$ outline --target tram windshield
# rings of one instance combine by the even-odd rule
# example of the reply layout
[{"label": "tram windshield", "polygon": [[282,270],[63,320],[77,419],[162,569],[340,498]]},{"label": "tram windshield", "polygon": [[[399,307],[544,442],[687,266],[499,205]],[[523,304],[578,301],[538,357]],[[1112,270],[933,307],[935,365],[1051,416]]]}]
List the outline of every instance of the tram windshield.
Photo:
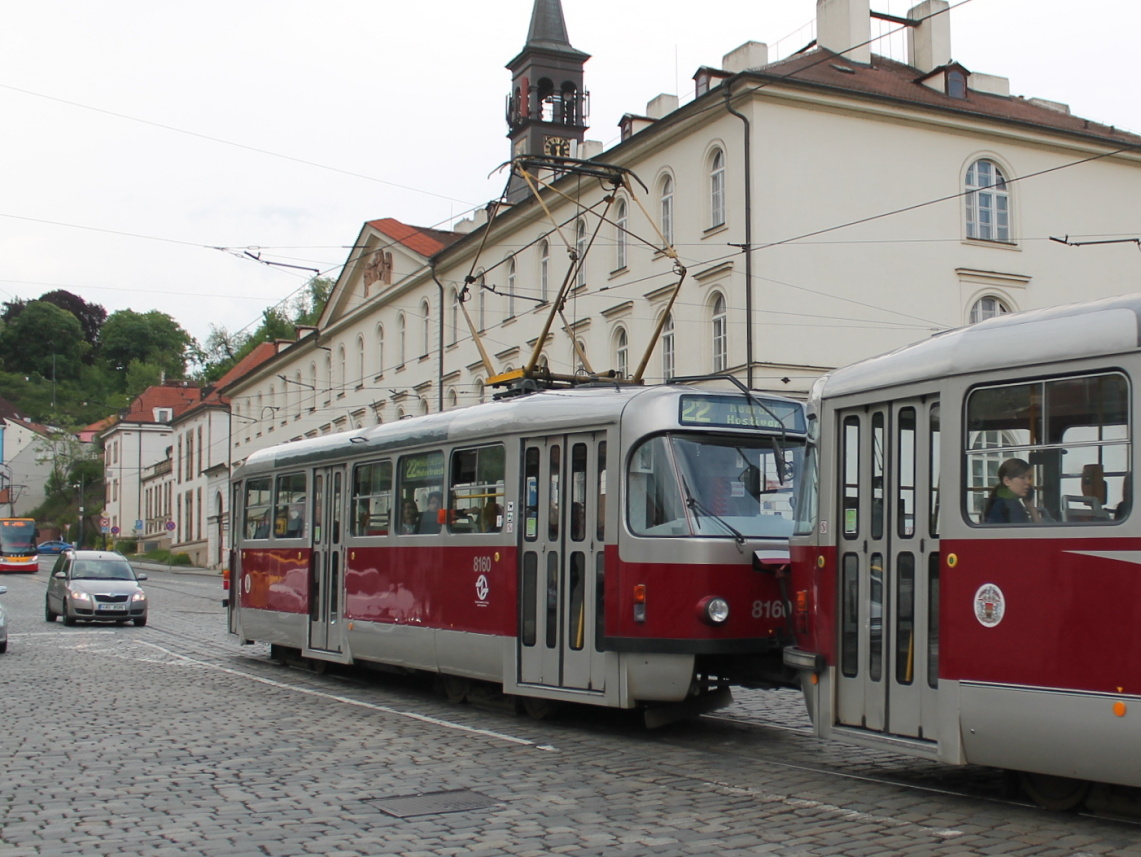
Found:
[{"label": "tram windshield", "polygon": [[635,449],[629,463],[627,515],[631,532],[641,536],[755,538],[786,538],[792,533],[793,475],[800,472],[804,449],[799,440],[787,439],[782,447],[787,482],[780,483],[776,463],[777,452],[771,437],[755,437],[672,434],[652,437]]},{"label": "tram windshield", "polygon": [[21,556],[36,553],[35,541],[37,533],[34,519],[18,519],[12,518],[0,520],[0,552],[6,556]]}]

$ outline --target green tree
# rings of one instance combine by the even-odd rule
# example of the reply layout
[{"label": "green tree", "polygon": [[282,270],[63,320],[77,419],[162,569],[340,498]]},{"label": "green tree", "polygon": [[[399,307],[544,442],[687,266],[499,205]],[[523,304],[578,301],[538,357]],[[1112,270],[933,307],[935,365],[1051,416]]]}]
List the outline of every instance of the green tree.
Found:
[{"label": "green tree", "polygon": [[31,301],[17,315],[5,324],[0,334],[0,355],[7,370],[18,373],[36,374],[50,381],[77,377],[80,371],[81,361],[88,349],[80,322],[71,313],[52,304],[40,301]]},{"label": "green tree", "polygon": [[179,379],[185,377],[188,360],[191,356],[194,340],[171,316],[155,310],[142,314],[129,310],[119,310],[110,315],[101,330],[99,357],[104,364],[113,370],[125,373],[133,361],[158,365],[168,378]]}]

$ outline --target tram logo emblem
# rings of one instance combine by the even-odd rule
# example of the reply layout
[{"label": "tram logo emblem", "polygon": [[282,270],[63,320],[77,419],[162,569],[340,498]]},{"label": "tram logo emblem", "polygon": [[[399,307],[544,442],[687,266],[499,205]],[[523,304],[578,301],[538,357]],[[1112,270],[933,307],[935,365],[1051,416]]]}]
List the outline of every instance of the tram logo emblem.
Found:
[{"label": "tram logo emblem", "polygon": [[993,627],[999,624],[1003,619],[1005,610],[1005,598],[1000,588],[993,584],[987,583],[979,587],[974,598],[974,606],[976,618],[984,627]]},{"label": "tram logo emblem", "polygon": [[480,574],[477,579],[475,586],[477,598],[477,604],[483,605],[487,603],[487,597],[489,593],[489,584],[486,575]]}]

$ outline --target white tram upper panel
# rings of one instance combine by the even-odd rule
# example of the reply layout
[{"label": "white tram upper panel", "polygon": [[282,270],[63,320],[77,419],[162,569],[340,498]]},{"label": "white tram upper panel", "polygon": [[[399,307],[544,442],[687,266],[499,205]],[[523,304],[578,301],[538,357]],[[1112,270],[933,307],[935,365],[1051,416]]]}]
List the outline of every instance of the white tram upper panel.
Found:
[{"label": "white tram upper panel", "polygon": [[1015,367],[1134,351],[1141,349],[1141,294],[1131,294],[1091,302],[1079,303],[1002,315],[969,326],[958,328],[834,371],[817,380],[812,393],[813,402],[825,395],[831,397],[915,382],[954,376],[997,367]]},{"label": "white tram upper panel", "polygon": [[[367,452],[369,448],[391,450],[427,444],[483,438],[494,439],[509,433],[547,434],[613,424],[624,419],[635,435],[664,430],[679,423],[678,396],[724,395],[728,392],[674,385],[647,387],[625,386],[580,387],[545,391],[360,429],[280,444],[253,452],[234,475],[249,474],[283,466],[300,466]],[[784,402],[799,408],[794,400],[768,394],[753,394],[763,402]],[[803,433],[796,426],[788,426],[789,433]],[[732,427],[720,426],[717,431],[734,431]]]}]

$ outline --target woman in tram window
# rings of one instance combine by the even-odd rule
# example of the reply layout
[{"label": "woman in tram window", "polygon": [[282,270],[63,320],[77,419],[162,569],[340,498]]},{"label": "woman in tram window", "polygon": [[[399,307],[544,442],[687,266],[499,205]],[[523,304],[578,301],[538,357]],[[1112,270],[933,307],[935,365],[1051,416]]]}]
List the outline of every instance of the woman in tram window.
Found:
[{"label": "woman in tram window", "polygon": [[1039,510],[1030,503],[1033,476],[1031,466],[1024,460],[1017,458],[1009,458],[1001,464],[998,471],[998,482],[991,490],[983,510],[983,522],[990,524],[1008,524],[1037,523],[1041,522]]}]

